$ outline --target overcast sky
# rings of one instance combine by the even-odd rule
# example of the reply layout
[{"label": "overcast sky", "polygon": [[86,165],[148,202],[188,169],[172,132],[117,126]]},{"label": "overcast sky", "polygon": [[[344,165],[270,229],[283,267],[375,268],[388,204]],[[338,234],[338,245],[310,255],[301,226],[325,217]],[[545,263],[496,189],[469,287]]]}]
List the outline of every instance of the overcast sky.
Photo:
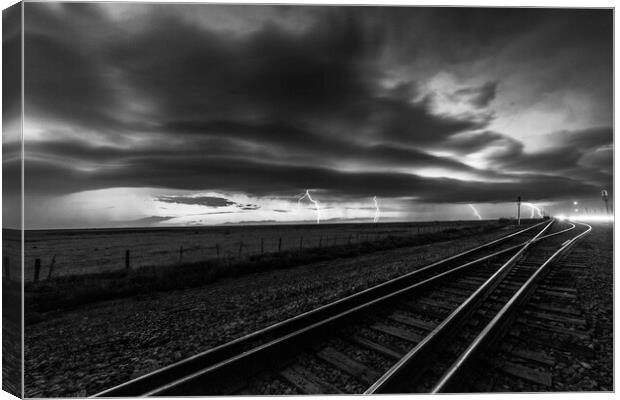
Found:
[{"label": "overcast sky", "polygon": [[[25,8],[25,82],[26,228],[207,224],[249,221],[317,221],[316,205],[305,194],[306,190],[318,204],[321,222],[344,220],[372,221],[379,207],[381,221],[477,218],[471,204],[485,219],[514,214],[516,196],[554,213],[571,211],[578,200],[580,212],[602,208],[600,189],[612,190],[613,122],[612,105],[613,23],[611,10],[486,9],[374,7],[342,7],[95,3],[84,4],[26,3]],[[4,162],[5,171],[18,168],[19,162]]]}]

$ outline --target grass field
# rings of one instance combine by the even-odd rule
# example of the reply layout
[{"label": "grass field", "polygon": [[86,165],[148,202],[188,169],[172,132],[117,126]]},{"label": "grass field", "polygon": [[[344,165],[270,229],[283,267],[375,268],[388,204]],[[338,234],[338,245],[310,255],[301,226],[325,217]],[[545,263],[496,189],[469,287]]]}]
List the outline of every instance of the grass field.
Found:
[{"label": "grass field", "polygon": [[[27,394],[33,397],[86,396],[252,332],[422,267],[432,262],[513,232],[518,228],[514,225],[488,221],[473,227],[458,228],[399,238],[390,238],[359,244],[341,245],[268,255],[230,266],[206,263],[156,268],[161,273],[159,280],[144,271],[136,270],[125,276],[118,274],[67,277],[41,281],[39,285],[26,284],[25,347]],[[187,283],[195,286],[166,291],[151,291],[156,285],[175,284],[174,279],[184,277]],[[219,279],[209,273],[218,271],[235,273]],[[99,297],[111,300],[83,304]],[[211,283],[200,280],[215,278]],[[65,304],[70,308],[55,307]]]},{"label": "grass field", "polygon": [[25,282],[33,281],[35,260],[39,258],[41,265],[40,279],[48,278],[51,262],[55,258],[52,276],[62,276],[119,271],[125,269],[126,251],[129,250],[129,261],[131,270],[146,266],[165,266],[182,263],[190,263],[216,259],[237,260],[263,254],[346,244],[376,241],[388,237],[406,237],[453,228],[488,224],[488,221],[448,221],[442,222],[366,224],[282,225],[254,226],[235,226],[127,229],[51,230],[31,230],[25,232]]},{"label": "grass field", "polygon": [[[409,232],[401,226],[361,227],[374,230],[375,235],[361,235],[359,239],[352,233],[347,233],[351,226],[329,227],[322,229],[310,226],[305,230],[295,227],[298,233],[321,240],[321,234],[340,232],[340,244],[331,242],[323,246],[292,247],[262,254],[255,251],[247,255],[214,258],[198,261],[179,260],[166,264],[137,266],[127,269],[117,267],[112,272],[90,266],[79,268],[74,267],[72,274],[57,275],[34,282],[28,280],[25,285],[27,323],[34,314],[28,311],[40,312],[122,297],[201,286],[225,277],[234,277],[255,272],[291,268],[310,263],[353,257],[378,251],[423,245],[461,238],[475,237],[492,232],[500,233],[516,227],[508,223],[495,221],[486,222],[437,225],[430,232],[430,225],[424,228],[428,231],[417,233],[416,225],[408,225]],[[284,227],[278,227],[279,231],[250,228],[251,232],[262,234],[255,236],[256,241],[270,234],[272,242],[282,232]],[[240,228],[239,235],[248,233]],[[79,243],[77,236],[72,243]],[[100,243],[110,239],[100,239]]]}]

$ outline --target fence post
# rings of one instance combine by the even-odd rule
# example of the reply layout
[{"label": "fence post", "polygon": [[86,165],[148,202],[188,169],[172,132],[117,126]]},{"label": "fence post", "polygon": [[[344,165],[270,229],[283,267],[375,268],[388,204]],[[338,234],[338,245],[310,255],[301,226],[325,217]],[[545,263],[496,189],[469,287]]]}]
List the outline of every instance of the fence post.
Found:
[{"label": "fence post", "polygon": [[240,241],[239,249],[238,253],[238,257],[241,257],[243,246],[243,241]]},{"label": "fence post", "polygon": [[351,233],[348,238],[348,245],[352,244],[351,243],[351,240],[352,236]]},{"label": "fence post", "polygon": [[55,264],[56,256],[54,255],[51,261],[49,268],[48,276],[47,279],[51,279],[53,271]]},{"label": "fence post", "polygon": [[280,236],[278,243],[278,252],[280,252],[281,251],[282,239]]},{"label": "fence post", "polygon": [[35,267],[34,274],[34,281],[36,284],[39,280],[40,271],[41,267],[41,260],[37,258],[35,261],[34,269]]},{"label": "fence post", "polygon": [[319,246],[317,247],[321,248],[322,246],[322,236],[320,236],[319,242]]},{"label": "fence post", "polygon": [[179,263],[181,263],[183,258],[183,246],[180,246],[179,253]]},{"label": "fence post", "polygon": [[261,255],[265,254],[264,253],[264,240],[265,239],[261,238]]},{"label": "fence post", "polygon": [[130,269],[130,251],[128,248],[125,253],[125,269],[128,270]]},{"label": "fence post", "polygon": [[300,245],[299,249],[301,253],[303,246],[303,236],[301,236],[300,239]]},{"label": "fence post", "polygon": [[217,257],[219,260],[220,254],[220,250],[219,245],[217,242],[215,246],[216,250]]},{"label": "fence post", "polygon": [[9,257],[8,256],[4,256],[3,259],[3,263],[5,272],[5,276],[8,281],[10,281],[11,280],[10,273]]}]

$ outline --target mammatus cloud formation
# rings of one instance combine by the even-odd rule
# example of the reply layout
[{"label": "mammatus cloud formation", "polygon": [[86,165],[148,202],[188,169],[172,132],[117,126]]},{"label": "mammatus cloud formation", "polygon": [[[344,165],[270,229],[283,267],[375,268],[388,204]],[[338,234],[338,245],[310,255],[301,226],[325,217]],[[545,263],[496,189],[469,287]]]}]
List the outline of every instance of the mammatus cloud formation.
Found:
[{"label": "mammatus cloud formation", "polygon": [[[98,193],[102,190],[147,188],[150,213],[127,218],[155,223],[177,221],[156,204],[173,206],[178,218],[196,207],[211,208],[230,207],[246,219],[273,220],[297,215],[286,206],[295,202],[294,196],[310,187],[322,204],[361,211],[341,214],[340,218],[374,217],[361,204],[376,196],[400,218],[412,218],[428,204],[452,205],[469,219],[467,203],[508,203],[519,195],[528,200],[552,204],[568,197],[596,198],[601,188],[612,189],[612,12],[608,10],[278,6],[170,4],[28,3],[25,7],[26,195],[35,200],[30,204],[67,203],[52,226],[82,226],[85,222],[72,218],[67,198],[77,193]],[[4,163],[5,172],[16,170],[20,164]],[[87,210],[90,202],[84,194],[79,206]],[[311,213],[298,217],[312,222]]]}]

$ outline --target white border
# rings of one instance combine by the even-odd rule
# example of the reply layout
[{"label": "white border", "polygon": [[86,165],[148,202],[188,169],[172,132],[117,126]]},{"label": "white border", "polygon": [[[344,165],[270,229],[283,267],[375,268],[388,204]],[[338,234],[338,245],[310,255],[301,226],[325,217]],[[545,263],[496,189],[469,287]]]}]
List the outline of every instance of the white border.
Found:
[{"label": "white border", "polygon": [[[158,0],[142,1],[138,0],[134,2],[159,3],[208,3],[279,4],[356,5],[395,5],[418,6],[459,6],[482,7],[542,7],[581,8],[615,8],[615,2],[607,0],[575,1],[577,0],[561,1],[553,0],[547,1],[543,4],[539,1],[530,0],[520,1],[505,1],[501,2],[488,0],[466,1],[453,0],[449,1],[431,1],[393,0],[386,1],[374,0],[355,1],[349,0],[332,1],[328,0],[311,0],[313,1],[291,0],[278,2],[250,0],[238,1],[229,0],[207,1],[192,0],[180,1]],[[614,393],[561,393],[535,394],[498,394],[494,393],[481,395],[488,399],[497,397],[503,400],[539,399],[537,398],[570,400],[577,399],[611,399],[615,397]],[[620,203],[616,196],[619,180],[615,160],[616,152],[614,148],[614,211]],[[618,304],[615,297],[616,274],[614,274],[614,336],[618,329]],[[616,24],[616,14],[614,9],[614,67],[618,65],[616,46],[618,42],[618,32],[615,28]],[[614,339],[614,387],[616,387],[616,373],[619,369],[617,349]],[[617,229],[614,225],[614,266],[619,264],[620,257],[616,251],[618,237],[615,233]],[[619,86],[615,78],[615,67],[614,69],[614,128],[615,126],[615,116],[618,111],[618,107],[615,101],[615,94]],[[16,3],[14,0],[0,0],[0,7],[4,9]],[[471,399],[478,395],[448,395],[453,399]],[[15,399],[12,395],[0,390],[0,400]],[[388,399],[401,399],[408,398],[414,395],[401,395],[397,396],[379,396]],[[22,213],[21,218],[23,227],[23,177],[22,173]],[[338,396],[338,399],[350,399],[358,396]],[[284,397],[306,400],[307,396]],[[275,399],[278,397],[264,396],[260,398]],[[22,77],[22,100],[23,98],[23,75]],[[96,2],[92,0],[85,0],[82,2]],[[23,135],[22,137],[22,156],[23,154]],[[23,47],[22,49],[22,67],[23,65]],[[22,101],[22,119],[24,110]],[[0,54],[0,65],[3,58]],[[321,398],[329,398],[325,396],[317,396]],[[23,169],[23,156],[22,158],[22,171]],[[0,174],[0,187],[2,178]],[[2,153],[0,147],[0,158]],[[0,225],[2,220],[0,214]],[[22,275],[22,285],[24,280]]]}]

